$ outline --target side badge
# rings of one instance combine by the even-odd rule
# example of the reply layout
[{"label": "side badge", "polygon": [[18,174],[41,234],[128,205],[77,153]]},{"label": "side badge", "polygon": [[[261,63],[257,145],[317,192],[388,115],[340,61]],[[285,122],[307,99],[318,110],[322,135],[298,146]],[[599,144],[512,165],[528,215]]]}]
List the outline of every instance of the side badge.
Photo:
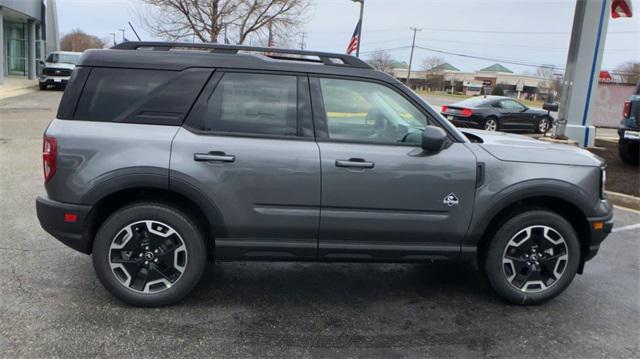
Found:
[{"label": "side badge", "polygon": [[443,200],[443,204],[445,204],[449,207],[455,206],[458,205],[459,201],[455,194],[453,193],[448,194]]}]

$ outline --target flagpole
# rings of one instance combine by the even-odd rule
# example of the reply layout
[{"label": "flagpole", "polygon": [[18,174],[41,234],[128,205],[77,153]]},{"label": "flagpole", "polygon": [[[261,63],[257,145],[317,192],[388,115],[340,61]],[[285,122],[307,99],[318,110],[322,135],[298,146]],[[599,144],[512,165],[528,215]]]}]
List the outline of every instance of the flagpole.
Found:
[{"label": "flagpole", "polygon": [[359,57],[360,51],[360,45],[362,41],[362,36],[363,16],[364,0],[351,0],[354,2],[360,3],[360,8],[359,23],[360,25],[358,31],[358,40],[356,52],[356,57]]}]

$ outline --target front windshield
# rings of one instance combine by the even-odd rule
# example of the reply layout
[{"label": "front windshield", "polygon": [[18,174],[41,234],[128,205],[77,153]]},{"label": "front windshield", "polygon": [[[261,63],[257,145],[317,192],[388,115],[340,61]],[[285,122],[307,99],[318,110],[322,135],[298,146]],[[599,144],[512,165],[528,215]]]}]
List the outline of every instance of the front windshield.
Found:
[{"label": "front windshield", "polygon": [[50,53],[48,57],[46,61],[46,62],[53,63],[58,63],[77,64],[78,61],[81,55],[79,54],[54,53]]}]

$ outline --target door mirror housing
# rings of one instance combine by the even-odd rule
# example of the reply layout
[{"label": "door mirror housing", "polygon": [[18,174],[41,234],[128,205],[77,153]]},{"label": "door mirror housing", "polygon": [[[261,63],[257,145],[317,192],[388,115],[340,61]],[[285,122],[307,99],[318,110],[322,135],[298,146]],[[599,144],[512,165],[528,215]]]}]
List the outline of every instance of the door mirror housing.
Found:
[{"label": "door mirror housing", "polygon": [[445,131],[439,127],[433,126],[427,126],[424,131],[422,135],[422,140],[421,145],[422,149],[430,154],[436,154],[448,147],[451,143]]}]

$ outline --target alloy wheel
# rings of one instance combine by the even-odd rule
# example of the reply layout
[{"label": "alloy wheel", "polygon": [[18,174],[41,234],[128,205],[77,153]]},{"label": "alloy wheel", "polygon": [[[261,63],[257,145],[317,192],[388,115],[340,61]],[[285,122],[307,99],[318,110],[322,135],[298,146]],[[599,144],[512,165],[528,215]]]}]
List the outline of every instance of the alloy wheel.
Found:
[{"label": "alloy wheel", "polygon": [[497,121],[494,119],[489,119],[485,122],[484,129],[487,131],[497,131]]},{"label": "alloy wheel", "polygon": [[157,293],[166,290],[176,283],[181,277],[186,268],[188,256],[185,244],[179,233],[165,223],[152,220],[145,220],[129,224],[120,230],[113,239],[109,248],[109,262],[111,270],[121,285],[137,293]]},{"label": "alloy wheel", "polygon": [[560,233],[551,227],[540,225],[526,227],[514,235],[508,243],[504,251],[502,263],[503,273],[510,284],[515,288],[523,292],[530,293],[541,292],[556,284],[563,275],[567,266],[569,256],[567,243]]},{"label": "alloy wheel", "polygon": [[549,126],[549,120],[545,118],[544,118],[540,120],[539,124],[538,129],[540,133],[544,133],[548,130]]}]

